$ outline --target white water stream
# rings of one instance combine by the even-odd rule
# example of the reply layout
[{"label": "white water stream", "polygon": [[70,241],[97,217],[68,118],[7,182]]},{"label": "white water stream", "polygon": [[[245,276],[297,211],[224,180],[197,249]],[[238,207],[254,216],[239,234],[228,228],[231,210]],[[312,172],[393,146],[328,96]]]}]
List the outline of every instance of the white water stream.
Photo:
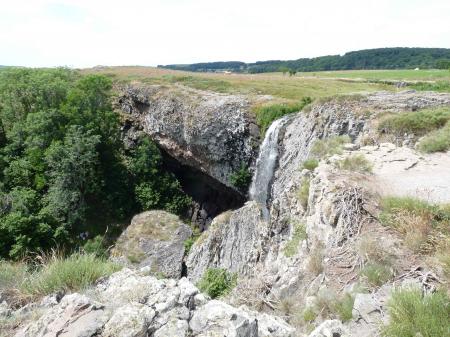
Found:
[{"label": "white water stream", "polygon": [[289,118],[286,116],[273,122],[266,132],[264,140],[260,148],[255,170],[249,192],[250,200],[253,200],[260,204],[263,208],[263,215],[267,220],[269,213],[267,206],[267,202],[270,195],[270,187],[278,157],[278,141],[279,131]]}]

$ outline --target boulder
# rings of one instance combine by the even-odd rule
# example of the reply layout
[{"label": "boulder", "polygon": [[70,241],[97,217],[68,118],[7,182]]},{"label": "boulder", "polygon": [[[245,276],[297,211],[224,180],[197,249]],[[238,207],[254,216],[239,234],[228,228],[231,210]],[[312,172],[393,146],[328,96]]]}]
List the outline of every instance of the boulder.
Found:
[{"label": "boulder", "polygon": [[341,321],[337,320],[326,320],[310,333],[308,337],[348,337],[350,336],[347,330],[343,325]]},{"label": "boulder", "polygon": [[175,215],[162,211],[148,211],[137,215],[133,218],[130,225],[122,234],[119,238],[112,252],[113,256],[126,262],[140,267],[149,266],[152,273],[171,278],[180,278],[182,275],[182,265],[185,252],[184,242],[192,235],[192,231],[189,226],[185,224]]}]

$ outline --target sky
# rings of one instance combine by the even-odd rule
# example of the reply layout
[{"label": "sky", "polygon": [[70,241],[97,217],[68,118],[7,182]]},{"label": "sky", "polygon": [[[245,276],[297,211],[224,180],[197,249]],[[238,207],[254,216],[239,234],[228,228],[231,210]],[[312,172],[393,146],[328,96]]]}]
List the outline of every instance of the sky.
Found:
[{"label": "sky", "polygon": [[437,47],[450,48],[450,0],[240,0],[28,0],[0,0],[0,65],[11,65],[37,67],[65,66],[79,68],[101,65],[138,65],[155,66],[159,64],[173,64],[215,61],[237,61],[252,62],[260,60],[293,59],[326,55],[343,54],[348,51],[384,47]]}]

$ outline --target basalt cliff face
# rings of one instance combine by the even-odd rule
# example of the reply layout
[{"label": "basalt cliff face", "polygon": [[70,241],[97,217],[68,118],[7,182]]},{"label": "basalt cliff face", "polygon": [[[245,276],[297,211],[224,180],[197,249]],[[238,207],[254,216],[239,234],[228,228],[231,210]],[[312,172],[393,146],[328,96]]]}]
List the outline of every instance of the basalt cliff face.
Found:
[{"label": "basalt cliff face", "polygon": [[[138,262],[104,280],[85,293],[48,298],[34,306],[43,312],[40,319],[22,327],[17,336],[219,336],[260,337],[264,336],[355,337],[380,337],[380,327],[390,320],[387,306],[393,289],[399,287],[415,287],[428,294],[443,284],[443,271],[426,256],[411,249],[399,233],[383,225],[380,220],[380,201],[383,196],[407,196],[440,203],[450,203],[450,153],[423,154],[414,149],[418,139],[413,133],[390,136],[379,131],[378,125],[380,116],[433,107],[450,107],[450,95],[427,92],[383,92],[354,97],[341,97],[319,102],[272,125],[263,142],[258,140],[258,130],[250,114],[250,103],[245,97],[210,93],[178,87],[146,86],[131,86],[121,89],[117,103],[124,117],[124,139],[131,147],[140,136],[148,136],[164,151],[168,164],[184,182],[184,186],[198,201],[199,207],[211,221],[189,250],[181,243],[191,231],[180,219],[173,220],[173,233],[162,231],[163,219],[173,216],[156,212],[140,214],[118,242],[122,258],[130,254],[130,247],[142,255]],[[194,286],[209,268],[222,268],[237,275],[237,286],[224,299],[211,300]],[[348,136],[333,155],[320,157],[316,167],[305,168],[304,163],[310,156],[315,142],[343,135]],[[244,164],[255,172],[250,198],[230,184],[230,175]],[[386,265],[388,276],[375,284],[368,282],[363,268],[377,264]],[[342,164],[346,159],[364,157],[365,169],[349,169]],[[174,279],[156,279],[155,265]]]}]

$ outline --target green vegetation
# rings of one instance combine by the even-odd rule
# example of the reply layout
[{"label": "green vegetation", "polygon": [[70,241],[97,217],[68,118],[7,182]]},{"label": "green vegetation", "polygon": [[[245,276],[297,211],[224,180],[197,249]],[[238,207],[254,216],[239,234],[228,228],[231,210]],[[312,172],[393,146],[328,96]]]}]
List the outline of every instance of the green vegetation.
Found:
[{"label": "green vegetation", "polygon": [[319,162],[317,159],[316,159],[313,158],[305,160],[302,164],[302,168],[305,169],[312,171],[318,166]]},{"label": "green vegetation", "polygon": [[297,191],[297,197],[304,209],[306,209],[308,205],[309,194],[310,186],[310,178],[306,177],[305,177],[303,178],[302,179],[301,184],[298,190]]},{"label": "green vegetation", "polygon": [[266,106],[262,106],[255,108],[256,120],[260,128],[261,132],[261,137],[263,137],[266,131],[272,122],[284,116],[292,113],[301,111],[303,108],[312,102],[312,99],[309,97],[304,97],[299,103],[291,104],[277,104]]},{"label": "green vegetation", "polygon": [[444,242],[450,238],[450,229],[448,225],[450,221],[450,207],[446,206],[430,204],[421,200],[409,197],[387,197],[382,200],[382,212],[380,216],[380,220],[384,225],[392,227],[404,236],[404,241],[407,246],[414,251],[427,253],[435,251],[440,242]]},{"label": "green vegetation", "polygon": [[376,262],[372,262],[365,265],[360,271],[359,276],[363,278],[364,282],[371,287],[378,287],[382,285],[388,281],[392,277],[392,273],[388,265],[382,264]]},{"label": "green vegetation", "polygon": [[[322,317],[331,319],[332,318],[338,318],[344,322],[349,321],[352,317],[352,311],[354,303],[354,296],[348,293],[344,293],[340,295],[336,294],[332,291],[324,289],[318,293],[316,301],[314,308],[310,308],[318,315],[322,315]],[[314,315],[309,314],[310,318]]]},{"label": "green vegetation", "polygon": [[206,272],[198,283],[197,286],[200,290],[208,294],[211,298],[215,298],[226,295],[236,286],[237,280],[237,275],[228,272],[224,269],[216,268],[211,268],[206,270]]},{"label": "green vegetation", "polygon": [[90,254],[74,254],[69,257],[65,258],[54,255],[42,266],[30,274],[24,281],[21,288],[26,293],[30,295],[44,296],[61,290],[68,291],[78,291],[84,289],[93,283],[101,277],[108,276],[114,272],[120,270],[119,266],[113,263]]},{"label": "green vegetation", "polygon": [[410,112],[406,112],[388,116],[380,121],[378,128],[380,132],[401,136],[405,134],[413,134],[417,136],[422,136],[429,132],[443,127],[450,119],[450,110],[447,106],[446,108],[428,109]]},{"label": "green vegetation", "polygon": [[297,252],[298,251],[298,247],[301,241],[306,240],[307,236],[306,229],[305,225],[301,223],[297,223],[293,225],[293,232],[292,237],[289,241],[284,248],[284,253],[286,257],[290,257],[294,256]]},{"label": "green vegetation", "polygon": [[103,258],[99,258],[92,254],[74,254],[66,258],[55,253],[48,256],[44,256],[40,258],[40,264],[36,266],[28,265],[23,262],[0,262],[0,289],[7,290],[15,290],[12,293],[16,300],[11,299],[11,303],[17,302],[29,297],[43,296],[60,291],[78,291],[84,289],[102,277],[111,275],[114,272],[120,270],[119,266]]},{"label": "green vegetation", "polygon": [[111,107],[111,80],[101,75],[80,76],[77,72],[67,69],[22,69],[8,68],[0,72],[0,257],[18,259],[39,251],[48,251],[55,247],[68,250],[83,246],[85,242],[79,236],[88,231],[91,238],[104,233],[109,224],[124,221],[131,215],[142,210],[156,208],[182,213],[190,203],[190,199],[183,193],[176,178],[163,170],[161,154],[156,146],[146,139],[142,139],[134,151],[126,151],[120,138],[119,117]]},{"label": "green vegetation", "polygon": [[346,293],[334,303],[334,310],[338,317],[344,322],[348,321],[352,319],[352,313],[354,302],[354,298],[351,294]]},{"label": "green vegetation", "polygon": [[192,236],[184,241],[185,253],[185,255],[188,255],[193,245],[200,236],[201,235],[200,231],[196,228],[192,228]]},{"label": "green vegetation", "polygon": [[[429,82],[423,82],[415,84],[411,84],[410,87],[417,90],[426,91],[446,92],[450,92],[450,81],[439,81],[435,82],[427,83]],[[450,75],[450,71],[447,70],[446,73]]]},{"label": "green vegetation", "polygon": [[334,136],[318,140],[315,141],[312,147],[310,155],[311,157],[319,159],[328,157],[337,154],[341,154],[343,149],[343,144],[351,142],[350,136],[344,135],[342,136]]},{"label": "green vegetation", "polygon": [[247,166],[246,166],[242,164],[239,170],[233,173],[230,177],[230,182],[237,188],[241,191],[245,193],[246,193],[250,185],[252,179],[252,175]]},{"label": "green vegetation", "polygon": [[441,152],[447,152],[450,148],[450,120],[443,128],[433,131],[426,135],[419,143],[419,150],[426,153]]},{"label": "green vegetation", "polygon": [[415,337],[419,336],[428,337],[438,337],[449,336],[450,330],[450,299],[446,293],[439,291],[431,294],[423,295],[421,290],[417,289],[402,289],[393,292],[390,302],[388,304],[388,308],[390,316],[390,321],[388,325],[384,326],[382,334],[386,337]]},{"label": "green vegetation", "polygon": [[84,245],[83,244],[83,249],[84,253],[94,255],[100,258],[107,258],[108,256],[109,250],[107,246],[105,237],[101,235],[98,235],[91,239],[88,239]]},{"label": "green vegetation", "polygon": [[372,172],[372,167],[373,167],[372,163],[367,160],[364,155],[360,154],[359,155],[355,155],[349,156],[337,162],[337,164],[340,169],[350,171],[362,173],[368,173]]},{"label": "green vegetation", "polygon": [[283,71],[283,72],[310,71],[337,70],[362,69],[413,69],[417,67],[424,68],[441,68],[446,66],[450,55],[450,49],[438,48],[379,48],[349,52],[343,55],[335,55],[286,61],[259,61],[255,63],[231,62],[220,62],[202,63],[183,65],[176,65],[158,66],[162,68],[189,71],[221,71],[225,70],[239,72],[259,73]]}]

